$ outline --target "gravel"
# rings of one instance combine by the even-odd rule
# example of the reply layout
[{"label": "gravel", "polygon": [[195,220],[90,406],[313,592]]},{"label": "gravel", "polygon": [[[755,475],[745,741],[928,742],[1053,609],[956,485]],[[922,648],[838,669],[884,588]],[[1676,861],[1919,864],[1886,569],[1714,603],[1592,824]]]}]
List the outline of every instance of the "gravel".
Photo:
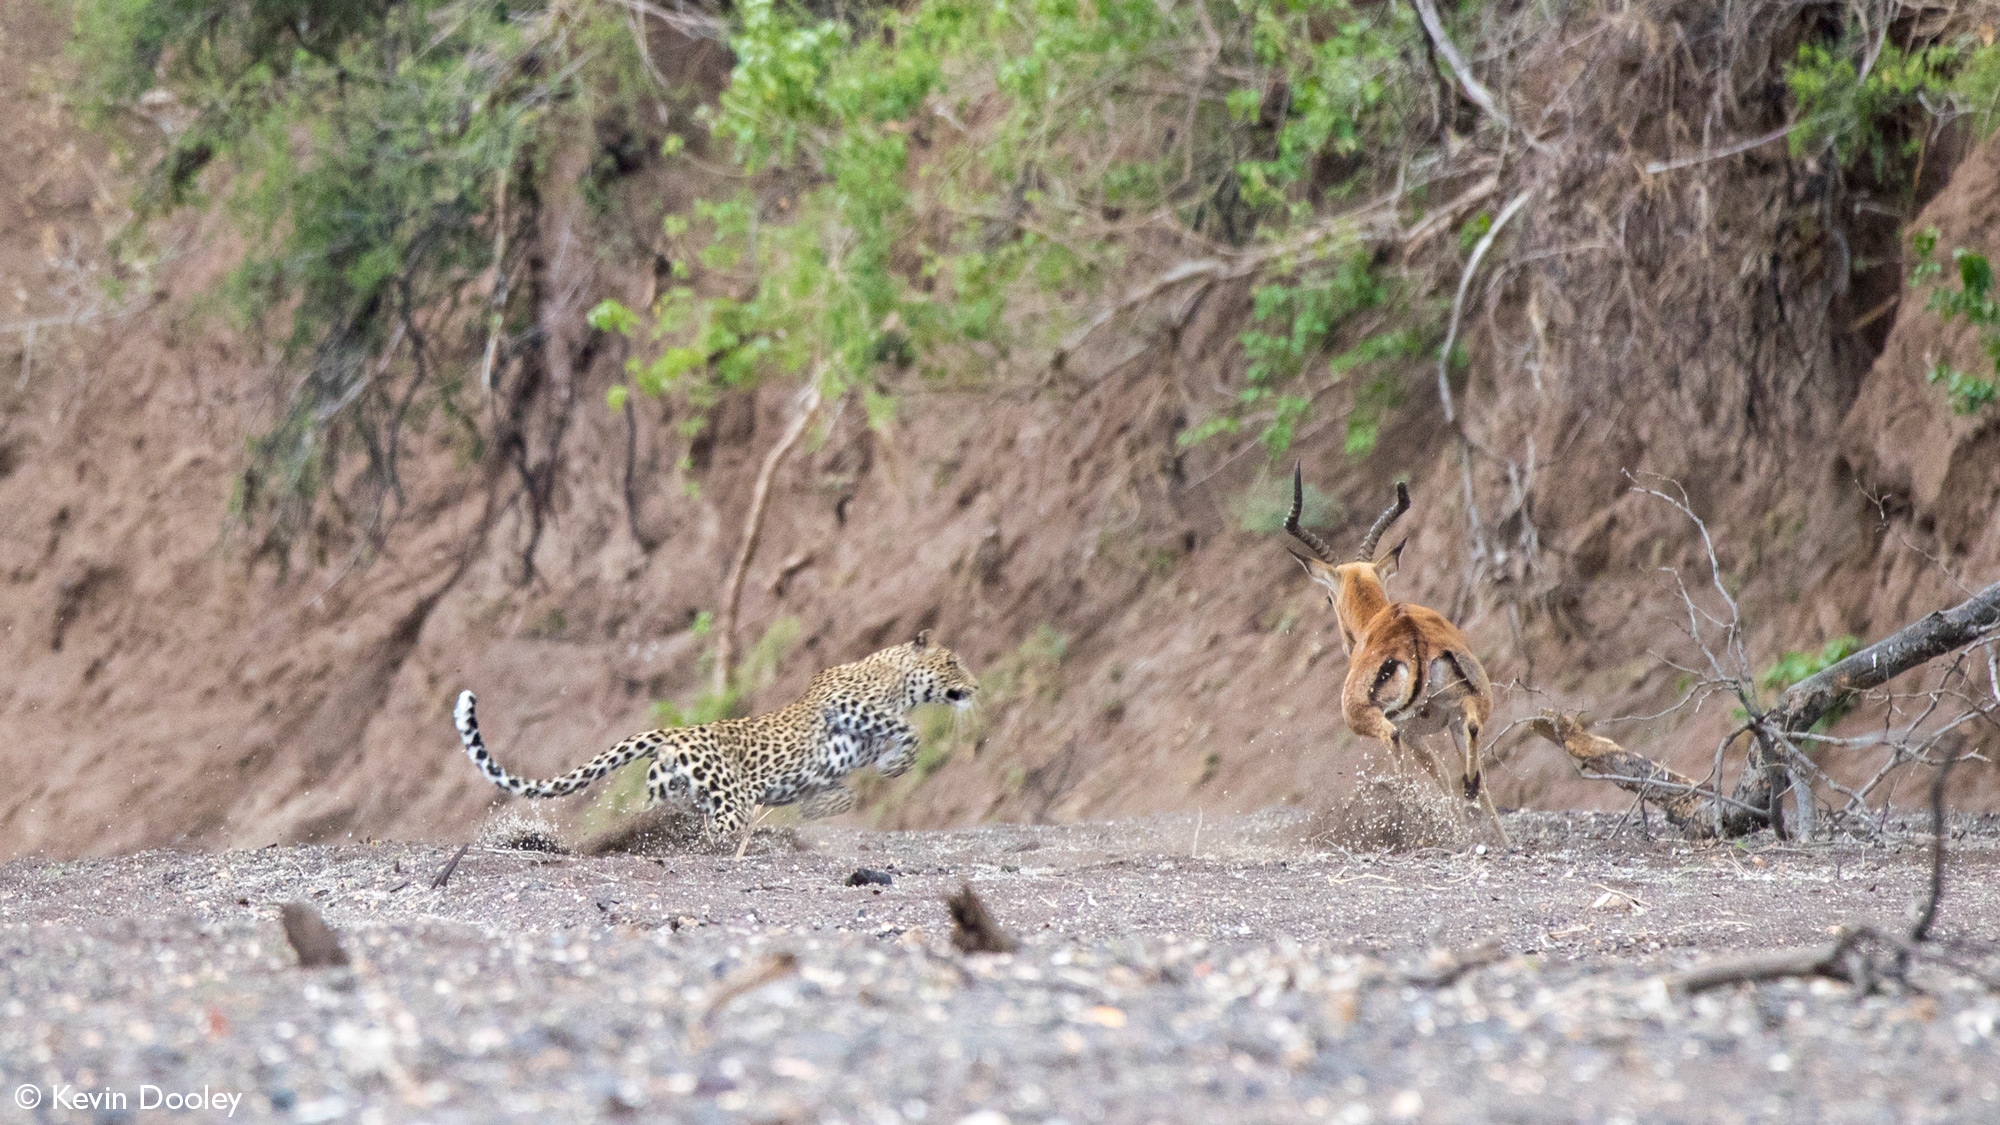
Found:
[{"label": "gravel", "polygon": [[[1615,816],[1515,814],[1516,849],[1354,853],[1312,845],[1307,817],[1277,811],[1223,822],[1173,817],[1122,823],[898,833],[826,828],[764,831],[744,858],[689,854],[592,858],[474,847],[442,890],[429,885],[456,846],[377,842],[211,854],[164,851],[62,864],[23,859],[0,867],[0,1121],[174,1120],[401,1121],[627,1120],[890,1123],[1551,1121],[1988,1122],[2000,1120],[2000,998],[1971,975],[1929,971],[1911,988],[1866,996],[1827,980],[1734,987],[1690,998],[1670,992],[1664,974],[1716,955],[1818,941],[1843,921],[1899,926],[1928,876],[1925,841],[1907,832],[1873,843],[1697,847],[1615,830]],[[1961,821],[1939,935],[1952,940],[1992,939],[2000,900],[2000,825]],[[967,882],[1022,946],[1015,954],[954,953],[943,899]],[[337,930],[351,966],[301,970],[278,919],[297,900]],[[862,868],[893,881],[848,885]]]}]

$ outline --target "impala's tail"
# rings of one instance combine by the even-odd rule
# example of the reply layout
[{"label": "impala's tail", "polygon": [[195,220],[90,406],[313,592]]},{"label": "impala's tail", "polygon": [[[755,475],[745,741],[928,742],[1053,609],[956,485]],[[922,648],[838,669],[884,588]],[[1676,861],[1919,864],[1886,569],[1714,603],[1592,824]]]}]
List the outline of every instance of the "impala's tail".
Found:
[{"label": "impala's tail", "polygon": [[653,731],[626,739],[591,761],[559,777],[538,780],[518,777],[501,766],[485,746],[476,719],[476,696],[470,691],[462,691],[454,711],[454,721],[468,756],[486,779],[517,796],[540,798],[564,796],[582,789],[611,771],[639,757],[652,755],[664,740],[663,732]]},{"label": "impala's tail", "polygon": [[[1406,607],[1399,603],[1390,607],[1390,612],[1398,619],[1389,625],[1389,629],[1406,628],[1410,637],[1408,668],[1409,676],[1406,688],[1400,697],[1394,701],[1379,704],[1384,713],[1390,715],[1403,715],[1421,703],[1428,694],[1431,664],[1435,656],[1421,631],[1410,620]],[[1394,674],[1392,670],[1401,660],[1386,661],[1378,677],[1378,684],[1384,682]]]}]

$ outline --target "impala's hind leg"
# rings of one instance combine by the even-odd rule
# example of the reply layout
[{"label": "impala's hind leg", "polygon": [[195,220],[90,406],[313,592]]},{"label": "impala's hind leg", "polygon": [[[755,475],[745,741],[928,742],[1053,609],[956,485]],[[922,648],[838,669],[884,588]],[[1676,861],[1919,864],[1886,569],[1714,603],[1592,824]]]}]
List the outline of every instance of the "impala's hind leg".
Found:
[{"label": "impala's hind leg", "polygon": [[1404,742],[1405,747],[1409,747],[1423,770],[1447,798],[1451,798],[1453,788],[1449,779],[1449,772],[1428,737],[1412,737]]},{"label": "impala's hind leg", "polygon": [[1489,788],[1483,785],[1483,770],[1479,740],[1482,728],[1477,718],[1468,712],[1458,721],[1450,724],[1449,728],[1454,745],[1463,749],[1464,758],[1463,787],[1467,800],[1477,800],[1484,805],[1502,847],[1512,848],[1511,841],[1505,829]]}]

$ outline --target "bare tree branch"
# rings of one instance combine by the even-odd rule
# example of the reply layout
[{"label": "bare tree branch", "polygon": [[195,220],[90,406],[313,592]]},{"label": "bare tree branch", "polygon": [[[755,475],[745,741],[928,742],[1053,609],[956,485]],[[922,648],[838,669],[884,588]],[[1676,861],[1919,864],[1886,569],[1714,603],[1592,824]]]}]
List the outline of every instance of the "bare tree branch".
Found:
[{"label": "bare tree branch", "polygon": [[2000,581],[1949,610],[1935,612],[1793,686],[1780,699],[1768,716],[1787,732],[1804,732],[1844,699],[1880,685],[1910,669],[1975,642],[2000,625]]},{"label": "bare tree branch", "polygon": [[761,537],[772,481],[779,466],[800,439],[817,413],[822,398],[816,372],[802,395],[797,415],[767,455],[756,479],[750,506],[745,518],[743,538],[725,585],[721,616],[718,627],[713,689],[718,698],[727,694],[735,654],[734,640],[745,576]]},{"label": "bare tree branch", "polygon": [[[1437,53],[1444,58],[1469,100],[1509,132],[1516,131],[1513,122],[1497,105],[1491,93],[1471,72],[1467,62],[1450,39],[1432,0],[1411,0]],[[1522,136],[1530,146],[1539,150],[1545,147],[1539,140],[1523,132]]]},{"label": "bare tree branch", "polygon": [[1475,246],[1464,269],[1453,303],[1447,332],[1440,349],[1437,373],[1438,388],[1447,424],[1457,426],[1454,404],[1448,381],[1449,362],[1459,327],[1464,299],[1479,265],[1504,227],[1532,197],[1534,191],[1532,187],[1518,194],[1507,203]]},{"label": "bare tree branch", "polygon": [[1691,838],[1709,838],[1717,834],[1716,795],[1699,787],[1693,780],[1657,762],[1628,750],[1611,740],[1591,733],[1582,717],[1548,709],[1540,718],[1529,720],[1527,725],[1543,738],[1562,747],[1574,759],[1586,778],[1608,780],[1661,808],[1672,825]]}]

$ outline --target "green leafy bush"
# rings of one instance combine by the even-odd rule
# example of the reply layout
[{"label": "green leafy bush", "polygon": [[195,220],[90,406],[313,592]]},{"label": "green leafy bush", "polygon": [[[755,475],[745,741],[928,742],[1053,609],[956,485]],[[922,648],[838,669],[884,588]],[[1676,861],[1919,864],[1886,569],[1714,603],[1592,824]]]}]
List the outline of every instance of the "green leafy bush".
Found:
[{"label": "green leafy bush", "polygon": [[[221,287],[227,306],[245,327],[273,332],[284,370],[277,424],[253,442],[236,501],[245,517],[269,517],[273,541],[283,547],[310,524],[315,504],[327,486],[358,485],[362,522],[373,532],[401,496],[396,464],[407,429],[433,413],[457,419],[482,441],[460,399],[471,374],[463,365],[466,327],[496,338],[503,365],[533,328],[533,312],[507,285],[521,259],[514,228],[532,220],[552,136],[618,117],[633,56],[622,22],[594,4],[456,0],[243,0],[219,5],[180,0],[79,0],[72,49],[84,60],[82,101],[103,120],[158,85],[190,114],[144,181],[124,251],[141,256],[150,222],[186,205],[220,206],[241,233],[242,256]],[[345,456],[360,457],[358,471],[343,468]]]},{"label": "green leafy bush", "polygon": [[1879,180],[1889,180],[1893,164],[1914,159],[1921,143],[1919,131],[1895,128],[1895,123],[1906,114],[1923,112],[1920,95],[1943,88],[1961,53],[1953,46],[1933,46],[1907,52],[1893,43],[1883,44],[1872,68],[1863,76],[1855,51],[1807,42],[1786,70],[1786,81],[1799,107],[1800,123],[1789,138],[1794,156],[1812,156],[1829,149],[1841,165],[1867,164]]},{"label": "green leafy bush", "polygon": [[[1181,436],[1182,445],[1194,444],[1220,432],[1236,432],[1249,420],[1258,424],[1258,437],[1275,460],[1290,448],[1317,392],[1345,379],[1352,371],[1384,361],[1419,356],[1432,344],[1432,334],[1411,309],[1395,307],[1399,286],[1376,269],[1368,250],[1358,249],[1306,268],[1293,278],[1260,286],[1255,292],[1251,325],[1240,336],[1249,363],[1233,410],[1199,423]],[[1380,380],[1361,389],[1348,419],[1345,447],[1350,454],[1365,455],[1373,449],[1381,412],[1396,400],[1394,383]],[[1358,343],[1330,355],[1344,335],[1359,335]],[[1355,325],[1371,312],[1373,332]]]},{"label": "green leafy bush", "polygon": [[[1987,257],[1961,247],[1951,253],[1958,284],[1956,288],[1943,279],[1943,266],[1934,259],[1939,232],[1931,227],[1912,236],[1917,263],[1912,272],[1912,285],[1926,281],[1931,288],[1926,307],[1947,322],[1960,317],[1978,330],[1981,346],[1992,362],[1995,375],[2000,377],[2000,305],[1993,297],[1993,272]],[[2000,399],[2000,382],[1967,374],[1939,360],[1927,372],[1927,381],[1943,388],[1955,414],[1973,415]]]},{"label": "green leafy bush", "polygon": [[[1191,0],[1036,0],[1024,5],[933,0],[831,20],[772,0],[749,0],[739,8],[731,83],[706,118],[747,185],[731,197],[706,199],[667,227],[683,270],[651,311],[604,306],[596,323],[642,342],[629,385],[647,394],[674,394],[700,409],[724,391],[775,378],[819,380],[828,397],[859,387],[877,423],[892,415],[900,374],[991,369],[1024,346],[1054,344],[1123,265],[1133,239],[1151,232],[1202,232],[1236,243],[1288,233],[1367,173],[1357,155],[1401,128],[1395,89],[1412,76],[1415,19],[1398,6],[1354,6],[1343,0]],[[1288,447],[1318,388],[1344,371],[1313,366],[1360,311],[1390,319],[1395,288],[1362,250],[1299,266],[1294,277],[1259,294],[1259,326],[1244,336],[1253,371],[1242,396],[1192,438],[1253,426],[1274,454]],[[1385,329],[1349,348],[1348,365],[1409,353],[1413,338]]]},{"label": "green leafy bush", "polygon": [[[2000,99],[2000,47],[1974,44],[1969,38],[1907,49],[1888,39],[1875,40],[1857,25],[1837,44],[1806,42],[1786,70],[1786,82],[1798,107],[1799,122],[1789,138],[1794,156],[1809,157],[1830,150],[1839,165],[1869,168],[1878,182],[1889,183],[1905,179],[1923,145],[1923,136],[1934,117],[1966,112],[1981,114],[1981,132],[1991,131],[1991,117]],[[1864,75],[1862,61],[1872,44],[1879,51]]]}]

